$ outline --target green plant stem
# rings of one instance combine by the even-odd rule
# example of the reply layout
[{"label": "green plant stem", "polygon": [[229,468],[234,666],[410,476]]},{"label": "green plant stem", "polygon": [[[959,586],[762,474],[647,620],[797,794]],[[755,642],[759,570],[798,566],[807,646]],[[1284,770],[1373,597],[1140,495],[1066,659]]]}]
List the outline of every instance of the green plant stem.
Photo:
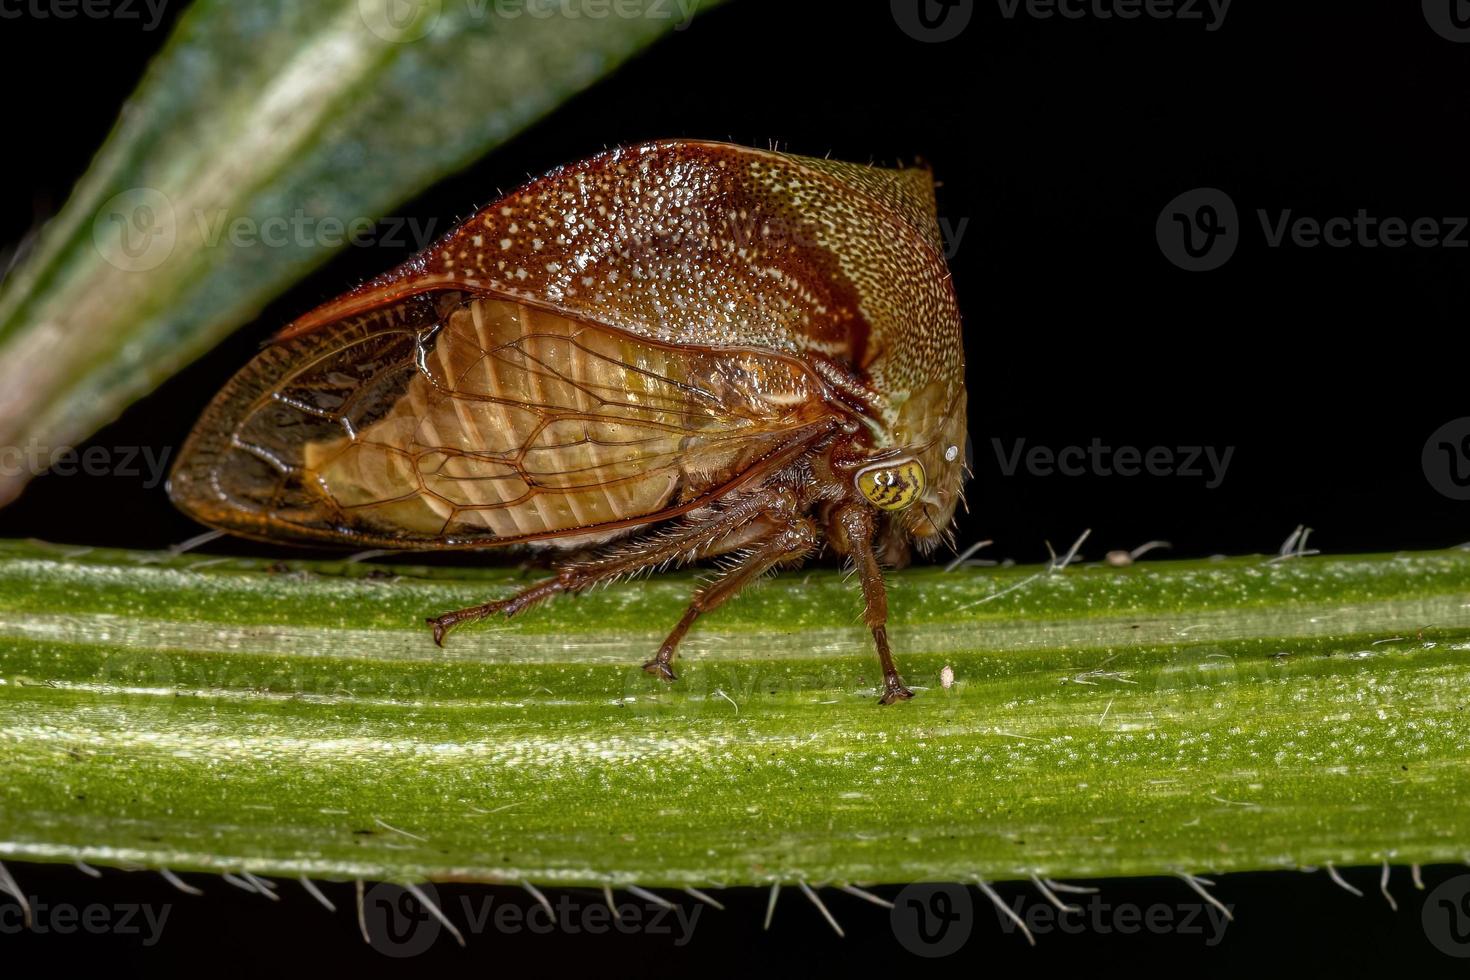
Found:
[{"label": "green plant stem", "polygon": [[692,578],[675,575],[554,602],[516,621],[461,629],[436,649],[422,617],[506,592],[534,572],[249,561],[101,551],[16,542],[0,545],[0,858],[346,878],[682,885],[939,880],[1101,876],[1462,860],[1470,848],[1470,553],[1073,566],[1048,569],[916,569],[892,575],[892,637],[915,700],[884,709],[874,703],[878,678],[852,585],[831,569],[787,574],[701,622],[685,645],[678,683],[668,688],[638,669],[682,609]]}]

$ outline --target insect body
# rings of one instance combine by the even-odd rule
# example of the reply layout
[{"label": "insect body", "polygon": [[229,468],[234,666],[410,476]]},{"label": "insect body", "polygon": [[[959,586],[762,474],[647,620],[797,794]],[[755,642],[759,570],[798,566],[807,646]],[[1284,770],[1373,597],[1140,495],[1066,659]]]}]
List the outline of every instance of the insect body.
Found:
[{"label": "insect body", "polygon": [[539,600],[661,566],[728,555],[721,577],[702,587],[646,669],[672,681],[676,646],[695,620],[769,571],[798,564],[825,544],[855,564],[883,671],[882,703],[910,697],[891,658],[881,563],[900,563],[944,537],[961,495],[966,409],[960,323],[936,228],[932,179],[923,170],[886,170],[713,143],[670,141],[617,150],[552,172],[490,206],[412,262],[315,310],[285,328],[211,403],[191,435],[169,480],[173,501],[203,523],[257,538],[401,548],[475,548],[512,544],[566,550],[554,576],[514,596],[429,619],[437,642],[458,624],[496,614],[515,615]]}]

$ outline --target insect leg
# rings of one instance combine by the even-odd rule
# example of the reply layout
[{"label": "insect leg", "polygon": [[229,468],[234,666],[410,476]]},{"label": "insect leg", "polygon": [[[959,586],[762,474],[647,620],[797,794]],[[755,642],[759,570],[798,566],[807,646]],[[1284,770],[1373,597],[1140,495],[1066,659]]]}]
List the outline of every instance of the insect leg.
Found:
[{"label": "insect leg", "polygon": [[794,563],[804,558],[817,545],[818,537],[815,525],[807,518],[793,516],[755,541],[736,564],[718,578],[697,590],[681,619],[660,647],[655,658],[643,664],[643,669],[671,681],[677,679],[671,667],[678,645],[699,616],[720,606],[766,572],[779,565]]},{"label": "insect leg", "polygon": [[450,612],[427,620],[433,630],[435,642],[441,646],[448,631],[458,625],[499,614],[513,617],[538,602],[560,593],[583,591],[595,585],[665,565],[681,563],[728,550],[724,540],[756,518],[774,512],[793,512],[796,496],[788,487],[772,486],[739,497],[733,503],[701,519],[688,521],[669,530],[636,539],[599,558],[565,564],[556,569],[556,574],[508,598]]},{"label": "insect leg", "polygon": [[888,608],[885,583],[872,542],[876,528],[872,509],[864,505],[848,504],[839,508],[833,516],[836,543],[853,558],[864,595],[864,621],[872,631],[883,674],[883,691],[878,703],[887,704],[912,698],[913,694],[904,684],[894,663],[886,631]]}]

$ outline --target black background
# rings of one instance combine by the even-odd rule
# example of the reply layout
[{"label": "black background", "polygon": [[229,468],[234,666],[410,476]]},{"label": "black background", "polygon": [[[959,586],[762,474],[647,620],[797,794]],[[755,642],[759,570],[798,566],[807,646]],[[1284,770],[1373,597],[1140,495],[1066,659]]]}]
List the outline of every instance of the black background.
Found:
[{"label": "black background", "polygon": [[[1417,3],[1234,3],[1216,31],[1200,20],[1004,16],[998,0],[977,0],[973,19],[956,40],[926,44],[899,28],[887,2],[736,2],[697,20],[490,157],[399,209],[401,216],[446,223],[545,169],[619,143],[671,136],[714,138],[867,162],[928,161],[940,181],[940,217],[962,232],[950,262],[966,324],[975,473],[959,540],[995,539],[989,555],[1033,562],[1092,528],[1084,556],[1164,538],[1179,556],[1275,551],[1297,524],[1313,527],[1312,545],[1331,553],[1444,547],[1470,539],[1470,505],[1436,493],[1420,460],[1430,433],[1466,412],[1463,295],[1470,230],[1457,248],[1269,247],[1256,213],[1449,219],[1470,214],[1465,165],[1470,48],[1436,35]],[[995,929],[987,908],[967,949],[944,963],[971,971],[1069,965],[1102,975],[1135,971],[1157,957],[1187,973],[1238,974],[1245,967],[1351,969],[1373,959],[1440,972],[1453,964],[1425,942],[1415,898],[1394,916],[1372,892],[1374,875],[1356,873],[1371,897],[1359,902],[1318,875],[1233,876],[1221,882],[1241,917],[1217,949],[1185,936],[1051,935],[1035,953]],[[0,19],[0,69],[8,85],[0,241],[14,242],[64,201],[167,29],[145,32],[137,20]],[[323,969],[390,963],[357,945],[349,917],[328,918],[297,890],[278,906],[209,881],[208,898],[183,898],[151,876],[111,874],[98,884],[69,869],[20,867],[28,889],[59,901],[176,901],[164,943],[150,950],[124,938],[3,937],[4,946],[39,951],[58,966],[72,956],[119,955],[140,966],[254,971],[271,964]],[[480,936],[466,954],[446,945],[412,964],[548,972],[575,962],[618,973],[913,966],[877,909],[835,897],[851,934],[839,943],[796,893],[788,891],[771,935],[759,934],[764,894],[733,891],[729,913],[706,916],[689,948],[651,937]],[[407,257],[407,249],[349,248],[213,352],[95,437],[99,446],[178,446],[205,401],[280,323]],[[137,479],[44,476],[0,516],[0,535],[149,548],[176,543],[199,530]],[[1211,490],[1201,478],[1002,474],[992,440],[1062,449],[1097,439],[1110,446],[1234,448],[1223,482]],[[1220,270],[1189,274],[1166,261],[1155,235],[1155,219],[1174,196],[1202,185],[1226,191],[1240,212],[1238,251]],[[1178,881],[1106,882],[1105,896],[1144,905],[1188,898]],[[218,542],[210,547],[277,555],[262,545]]]}]

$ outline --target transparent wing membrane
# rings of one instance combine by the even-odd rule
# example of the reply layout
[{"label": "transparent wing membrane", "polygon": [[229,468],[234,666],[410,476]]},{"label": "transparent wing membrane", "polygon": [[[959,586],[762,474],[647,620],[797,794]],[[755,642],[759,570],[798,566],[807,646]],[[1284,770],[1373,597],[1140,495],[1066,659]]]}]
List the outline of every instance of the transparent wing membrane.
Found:
[{"label": "transparent wing membrane", "polygon": [[819,381],[797,360],[759,349],[676,347],[507,300],[451,293],[415,298],[289,339],[262,352],[214,401],[187,447],[172,486],[175,499],[205,522],[258,536],[430,545],[469,546],[561,537],[594,542],[612,529],[661,519],[735,484],[749,483],[781,449],[823,427],[833,413]]}]

